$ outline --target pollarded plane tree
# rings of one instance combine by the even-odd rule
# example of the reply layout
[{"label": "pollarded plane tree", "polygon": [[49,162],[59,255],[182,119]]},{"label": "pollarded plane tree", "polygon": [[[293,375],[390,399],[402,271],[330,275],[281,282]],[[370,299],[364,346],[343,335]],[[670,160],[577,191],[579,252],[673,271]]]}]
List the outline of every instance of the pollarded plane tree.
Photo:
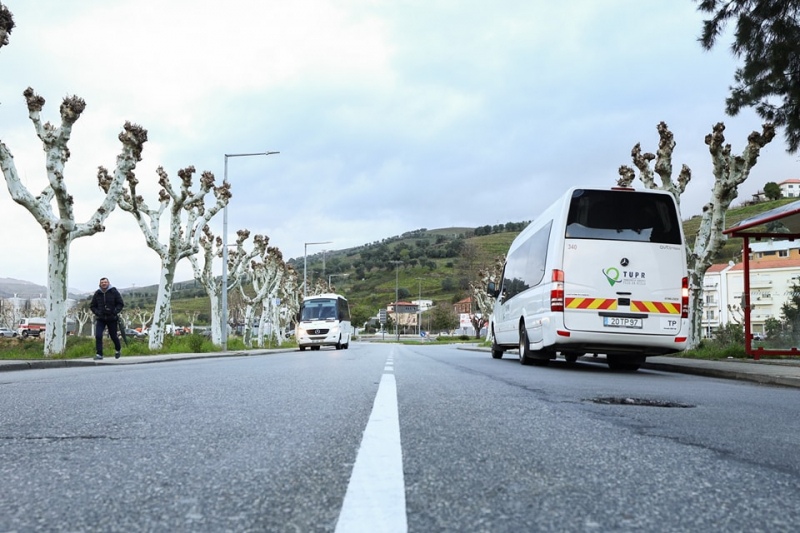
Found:
[{"label": "pollarded plane tree", "polygon": [[106,197],[86,222],[79,223],[75,221],[74,198],[68,192],[64,172],[65,165],[70,155],[68,146],[73,126],[85,108],[85,102],[77,96],[65,97],[60,107],[61,121],[60,126],[42,122],[40,114],[46,101],[29,87],[24,92],[29,114],[37,135],[43,143],[46,159],[47,186],[35,197],[22,183],[15,166],[13,156],[4,143],[0,142],[0,162],[7,186],[13,200],[28,210],[45,232],[48,246],[46,324],[44,347],[44,356],[64,353],[66,341],[69,249],[75,239],[92,235],[105,230],[103,223],[114,209],[123,189],[124,181],[133,177],[133,171],[140,160],[143,146],[147,139],[147,131],[139,126],[126,122],[119,136],[122,146],[113,175],[103,185]]},{"label": "pollarded plane tree", "polygon": [[273,317],[273,323],[279,324],[278,344],[281,345],[286,333],[288,327],[295,321],[300,309],[301,289],[301,285],[297,271],[290,264],[285,265],[286,270],[282,279],[279,294],[280,300],[280,305],[279,309],[273,309],[273,316],[277,310],[277,323]]},{"label": "pollarded plane tree", "polygon": [[314,296],[328,293],[329,291],[328,285],[326,280],[322,279],[318,279],[311,288],[309,292],[309,296]]},{"label": "pollarded plane tree", "polygon": [[[271,331],[275,330],[276,324],[270,320],[272,303],[277,296],[285,269],[282,254],[277,247],[268,247],[260,262],[251,262],[251,271],[252,289],[256,296],[255,298],[245,297],[248,304],[248,308],[245,314],[245,345],[252,345],[252,329],[247,333],[247,328],[253,324],[256,310],[260,310],[258,333],[256,339],[258,347],[263,347],[267,322],[271,322]],[[240,290],[244,289],[240,285]]]},{"label": "pollarded plane tree", "polygon": [[[719,122],[705,138],[712,159],[714,183],[710,200],[703,206],[701,220],[692,249],[687,251],[687,268],[689,276],[690,304],[690,328],[688,350],[698,346],[702,329],[703,277],[724,246],[727,237],[724,233],[726,213],[734,199],[738,197],[738,186],[744,182],[757,162],[761,149],[775,138],[775,128],[771,123],[763,124],[761,132],[753,131],[748,137],[748,143],[741,155],[732,154],[732,146],[725,143],[724,124]],[[669,191],[680,204],[680,198],[691,178],[691,170],[684,164],[676,182],[672,181],[672,158],[675,142],[672,134],[665,123],[661,122],[658,126],[660,139],[658,154],[642,153],[639,142],[635,145],[631,153],[634,165],[640,170],[639,177],[647,189],[659,189]],[[635,177],[635,170],[624,165],[619,168],[620,178],[617,183],[620,187],[630,187]],[[650,163],[656,161],[654,169],[661,179],[661,186],[656,183]]]},{"label": "pollarded plane tree", "polygon": [[9,35],[12,31],[15,25],[13,18],[13,14],[9,11],[7,7],[0,3],[0,48],[9,44]]},{"label": "pollarded plane tree", "polygon": [[[202,230],[203,235],[199,238],[199,245],[202,253],[194,254],[188,256],[193,268],[194,277],[203,287],[210,299],[210,306],[212,342],[217,345],[221,345],[223,329],[222,318],[222,280],[213,273],[214,258],[222,258],[222,237],[215,237],[207,224]],[[244,248],[244,242],[249,238],[250,232],[246,230],[238,230],[237,235],[236,246],[235,250],[228,254],[228,293],[234,291],[241,281],[240,273],[243,264],[248,262],[258,255],[258,247],[248,253]],[[227,324],[225,334],[227,335]]]},{"label": "pollarded plane tree", "polygon": [[148,326],[151,322],[153,315],[152,311],[138,307],[131,309],[131,313],[139,324],[141,324],[141,331],[143,332],[147,330]]},{"label": "pollarded plane tree", "polygon": [[258,278],[254,278],[254,286],[257,280],[260,287],[266,287],[266,295],[261,301],[261,313],[257,338],[257,347],[263,347],[266,333],[266,323],[270,323],[270,334],[277,334],[279,346],[281,333],[278,316],[279,305],[276,305],[283,278],[286,274],[286,266],[281,252],[275,246],[268,249],[268,259],[264,264],[264,268],[259,274]]},{"label": "pollarded plane tree", "polygon": [[200,315],[200,311],[195,310],[185,312],[188,325],[189,323],[190,332],[193,333],[195,332],[195,323]]},{"label": "pollarded plane tree", "polygon": [[[210,172],[203,172],[199,181],[199,189],[192,191],[195,168],[190,166],[178,171],[179,187],[173,185],[162,166],[157,169],[158,183],[161,187],[158,206],[151,208],[141,195],[137,195],[135,189],[139,182],[135,178],[130,180],[130,192],[125,188],[118,201],[118,207],[134,216],[145,238],[147,246],[159,256],[161,269],[152,325],[149,331],[149,348],[156,350],[162,348],[171,309],[171,297],[176,269],[181,260],[199,252],[199,241],[203,230],[210,220],[226,206],[231,196],[229,183],[224,183],[220,186],[215,186],[215,176]],[[168,211],[169,230],[164,243],[160,234],[162,216]],[[108,182],[109,176],[102,166],[97,174],[101,184]],[[209,193],[213,193],[214,201],[210,206],[206,207],[206,199]]]},{"label": "pollarded plane tree", "polygon": [[[243,341],[246,347],[252,344],[252,325],[254,321],[255,311],[260,308],[263,300],[267,295],[269,288],[268,283],[262,283],[266,275],[266,270],[272,268],[269,264],[269,237],[261,235],[255,235],[253,239],[253,248],[251,252],[252,258],[248,261],[241,264],[236,274],[236,278],[240,280],[250,280],[250,287],[245,287],[245,283],[238,283],[238,290],[243,306]],[[234,253],[239,254],[245,251],[237,249]]]},{"label": "pollarded plane tree", "polygon": [[[479,270],[477,284],[472,282],[469,284],[473,298],[476,304],[476,308],[482,315],[480,319],[474,314],[470,316],[473,326],[476,331],[476,338],[479,337],[481,327],[486,324],[493,313],[494,309],[495,298],[487,292],[488,283],[493,282],[499,287],[505,262],[505,255],[501,255],[496,258],[492,266],[488,268]],[[491,339],[491,333],[490,328],[487,328],[487,339]]]},{"label": "pollarded plane tree", "polygon": [[75,319],[78,325],[76,334],[79,336],[83,336],[84,329],[87,322],[91,323],[93,316],[91,312],[88,308],[80,308],[75,313]]}]

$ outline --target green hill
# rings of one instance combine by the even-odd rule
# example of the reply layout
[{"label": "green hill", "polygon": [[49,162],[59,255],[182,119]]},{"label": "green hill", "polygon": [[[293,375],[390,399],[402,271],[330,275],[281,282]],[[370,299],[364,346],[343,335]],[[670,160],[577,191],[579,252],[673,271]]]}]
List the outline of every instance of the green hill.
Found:
[{"label": "green hill", "polygon": [[[496,257],[506,253],[512,241],[528,222],[513,222],[493,226],[446,228],[430,230],[423,228],[354,248],[315,254],[307,257],[307,274],[309,286],[313,286],[318,280],[331,281],[337,291],[349,299],[354,315],[359,319],[376,315],[378,310],[395,301],[396,289],[400,300],[428,300],[452,303],[469,296],[469,281],[476,279],[478,270],[491,266]],[[201,287],[190,281],[177,285],[173,295],[173,310],[175,322],[183,325],[187,311],[200,311],[199,324],[207,323],[209,304]],[[726,218],[726,227],[751,216],[797,200],[793,199],[783,199],[729,209]],[[742,239],[729,239],[715,262],[741,261]],[[145,307],[154,303],[155,287],[146,287],[128,295],[128,301]],[[684,229],[690,249],[693,244],[701,219],[696,216],[684,221]],[[302,276],[303,258],[288,260]],[[402,261],[397,266],[391,261]]]}]

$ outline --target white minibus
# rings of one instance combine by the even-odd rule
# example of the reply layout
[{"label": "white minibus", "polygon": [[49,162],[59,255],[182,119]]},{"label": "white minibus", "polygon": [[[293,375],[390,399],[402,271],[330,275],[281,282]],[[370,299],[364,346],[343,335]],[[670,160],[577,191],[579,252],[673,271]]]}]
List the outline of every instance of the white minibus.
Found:
[{"label": "white minibus", "polygon": [[527,227],[510,245],[500,284],[490,283],[487,290],[497,298],[490,322],[493,358],[500,359],[506,350],[517,347],[521,364],[546,364],[560,353],[569,363],[586,354],[605,355],[610,369],[637,370],[647,357],[676,352],[685,349],[688,333],[688,281],[683,231],[675,200],[668,192],[654,190],[571,188]]},{"label": "white minibus", "polygon": [[319,350],[321,346],[333,346],[337,349],[348,349],[351,336],[351,329],[349,305],[345,297],[337,294],[329,293],[305,297],[301,305],[296,328],[296,340],[301,351],[306,349]]}]

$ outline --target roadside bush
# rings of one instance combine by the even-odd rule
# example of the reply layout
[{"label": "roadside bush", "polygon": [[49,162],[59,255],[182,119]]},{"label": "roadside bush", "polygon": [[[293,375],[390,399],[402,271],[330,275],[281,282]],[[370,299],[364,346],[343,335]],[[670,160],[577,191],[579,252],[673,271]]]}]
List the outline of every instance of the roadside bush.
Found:
[{"label": "roadside bush", "polygon": [[[219,349],[210,340],[199,334],[191,334],[189,335],[169,335],[165,336],[163,348],[158,353],[203,353],[216,351]],[[231,349],[231,341],[229,341],[229,349]]]},{"label": "roadside bush", "polygon": [[203,336],[196,334],[192,334],[187,337],[186,341],[191,351],[196,353],[201,351],[206,340]]},{"label": "roadside bush", "polygon": [[725,348],[738,345],[743,347],[744,343],[744,330],[742,325],[731,322],[727,324],[716,332],[714,339],[714,343],[721,348]]}]

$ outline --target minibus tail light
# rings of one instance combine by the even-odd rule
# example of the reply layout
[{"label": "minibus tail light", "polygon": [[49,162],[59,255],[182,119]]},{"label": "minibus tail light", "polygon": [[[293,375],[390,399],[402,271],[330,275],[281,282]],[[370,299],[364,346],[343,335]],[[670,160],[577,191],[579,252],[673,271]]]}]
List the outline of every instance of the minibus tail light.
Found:
[{"label": "minibus tail light", "polygon": [[689,312],[689,286],[688,277],[684,277],[682,280],[681,305],[681,318],[688,318]]},{"label": "minibus tail light", "polygon": [[552,281],[553,283],[551,291],[551,311],[557,311],[564,312],[564,272],[555,268],[552,272]]}]

